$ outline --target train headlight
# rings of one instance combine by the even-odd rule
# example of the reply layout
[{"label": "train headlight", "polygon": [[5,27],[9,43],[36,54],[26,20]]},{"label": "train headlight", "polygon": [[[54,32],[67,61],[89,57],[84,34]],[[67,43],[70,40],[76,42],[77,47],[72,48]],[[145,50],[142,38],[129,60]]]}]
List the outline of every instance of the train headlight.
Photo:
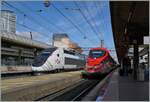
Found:
[{"label": "train headlight", "polygon": [[96,68],[94,69],[101,67],[98,65],[93,67]]}]

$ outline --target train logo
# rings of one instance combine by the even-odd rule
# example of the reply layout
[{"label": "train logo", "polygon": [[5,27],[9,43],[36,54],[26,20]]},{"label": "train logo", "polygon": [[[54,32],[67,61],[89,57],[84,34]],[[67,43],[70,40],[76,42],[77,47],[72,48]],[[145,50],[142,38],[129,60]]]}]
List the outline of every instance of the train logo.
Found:
[{"label": "train logo", "polygon": [[57,59],[54,61],[58,64],[60,64],[60,60],[58,59]]}]

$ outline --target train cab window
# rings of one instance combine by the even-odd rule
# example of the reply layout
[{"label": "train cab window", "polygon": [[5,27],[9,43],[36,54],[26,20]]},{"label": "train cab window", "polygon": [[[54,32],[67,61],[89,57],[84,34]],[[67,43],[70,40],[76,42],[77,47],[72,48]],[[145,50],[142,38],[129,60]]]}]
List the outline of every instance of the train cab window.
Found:
[{"label": "train cab window", "polygon": [[39,66],[43,65],[48,58],[57,48],[50,48],[46,49],[40,54],[35,58],[32,65],[35,66]]},{"label": "train cab window", "polygon": [[89,52],[89,56],[92,58],[99,58],[105,55],[105,51],[101,50],[92,50]]}]

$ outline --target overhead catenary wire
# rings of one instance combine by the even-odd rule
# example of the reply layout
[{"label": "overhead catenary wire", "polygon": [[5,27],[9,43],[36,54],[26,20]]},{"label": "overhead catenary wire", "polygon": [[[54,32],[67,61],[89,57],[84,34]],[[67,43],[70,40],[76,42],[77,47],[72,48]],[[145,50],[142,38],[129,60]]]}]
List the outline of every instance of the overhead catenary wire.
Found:
[{"label": "overhead catenary wire", "polygon": [[[98,10],[98,15],[99,17],[102,17],[103,20],[105,19],[104,14],[107,14],[105,12],[103,12],[105,6],[106,7],[105,4],[103,3],[103,5],[100,4],[100,2],[93,2],[95,6],[95,9],[97,9]],[[105,46],[110,49],[110,52],[112,54],[112,52],[115,53],[116,56],[116,49],[115,48],[110,48],[106,45],[107,43],[105,43]],[[109,26],[106,26],[106,23],[104,21],[103,24],[102,24],[105,29]],[[104,35],[103,35],[104,38]],[[102,7],[100,8],[100,7]],[[101,5],[101,6],[100,5]],[[101,27],[100,27],[101,28]]]},{"label": "overhead catenary wire", "polygon": [[29,16],[25,13],[19,9],[17,8],[5,1],[2,2],[8,5],[8,6],[14,9],[20,13],[24,15],[26,15],[27,18],[31,21],[35,23],[39,26],[43,28],[49,32],[50,34],[51,32],[43,26],[40,24],[42,23],[40,23],[33,18],[31,17],[33,16]]},{"label": "overhead catenary wire", "polygon": [[78,7],[80,12],[82,16],[89,25],[91,29],[93,32],[93,34],[94,32],[97,37],[97,38],[99,42],[99,37],[97,33],[94,29],[94,28],[89,21],[83,12],[80,8],[78,4],[74,1],[74,4]]},{"label": "overhead catenary wire", "polygon": [[[63,31],[64,34],[65,30],[60,27],[56,25],[48,19],[45,17],[44,17],[41,15],[35,14],[38,16],[44,21],[48,24],[50,24],[55,27],[56,30],[60,30]],[[30,12],[34,12],[34,10],[26,4],[19,3],[21,4],[21,5],[27,8]],[[41,11],[40,10],[40,12],[41,12]]]},{"label": "overhead catenary wire", "polygon": [[[16,10],[20,13],[25,14],[24,12],[18,9],[10,4],[6,2],[5,3]],[[88,37],[86,37],[88,40],[94,44],[93,40],[89,40]],[[79,30],[79,28],[74,24],[74,27],[75,25],[77,29],[78,28],[77,30]],[[33,19],[36,23],[38,22]],[[72,22],[72,25],[73,23],[70,19],[70,22]],[[27,16],[29,20],[30,20],[28,16]],[[57,10],[59,10],[61,12],[58,8]],[[39,24],[41,27],[40,23]],[[84,32],[83,34],[85,35]],[[66,16],[65,18],[67,18]],[[56,7],[55,6],[55,8],[56,8]],[[64,16],[65,16],[65,15],[64,14]],[[31,17],[30,16],[30,18],[31,18]],[[32,21],[32,20],[31,19],[31,21]]]},{"label": "overhead catenary wire", "polygon": [[[16,22],[16,24],[23,27],[27,29],[31,32],[32,31],[36,31],[36,29],[31,28],[23,24]],[[14,21],[5,17],[1,17],[9,21],[14,22]],[[39,32],[41,35],[45,37],[45,35],[40,32]]]},{"label": "overhead catenary wire", "polygon": [[[88,8],[88,5],[87,7],[85,3],[84,6],[85,4],[85,8],[87,12],[89,17],[92,19],[90,20],[93,20],[94,25],[97,26],[96,23],[95,18],[94,20],[94,16],[92,16],[92,14]],[[99,36],[100,33],[101,37],[100,35],[101,40],[103,40],[103,36],[101,32],[100,31],[96,29],[96,28],[95,26],[95,30]],[[91,16],[92,17],[90,17],[90,16]],[[100,20],[99,19],[99,21],[100,21]],[[89,20],[89,22],[90,22],[90,21]]]},{"label": "overhead catenary wire", "polygon": [[[18,12],[24,15],[24,20],[26,16],[29,16],[22,11],[13,6],[6,2],[5,2],[9,7],[13,8],[18,11]],[[51,25],[55,26],[56,27],[58,26],[48,20],[48,19],[46,19],[45,18],[43,20],[45,20],[45,22],[49,23],[48,22],[51,23]],[[26,25],[23,25],[25,23],[23,22],[23,24],[22,25],[21,24],[17,24],[22,26],[28,29],[32,30],[28,27]],[[30,10],[28,6],[27,9]],[[42,18],[43,18],[41,15],[39,15]],[[62,30],[61,28],[58,28]],[[32,9],[31,11],[33,11]],[[29,17],[28,18],[30,20]],[[22,5],[25,6],[25,5]],[[40,23],[39,24],[40,25]],[[63,30],[63,31],[65,31]],[[35,23],[35,22],[34,22]],[[48,28],[47,28],[48,29]],[[32,29],[33,30],[33,29]],[[47,37],[47,36],[46,37]]]},{"label": "overhead catenary wire", "polygon": [[[60,27],[56,25],[54,25],[56,24],[50,21],[50,20],[45,17],[44,17],[39,14],[40,15],[36,14],[38,16],[44,21],[48,24],[49,24],[55,27],[56,30],[59,30],[65,32],[65,30]],[[26,4],[19,3],[25,8],[26,6],[26,10],[27,8],[30,12],[34,12],[34,10]]]},{"label": "overhead catenary wire", "polygon": [[[26,15],[27,18],[30,19],[31,21],[33,20],[34,22],[36,22],[36,24],[38,24],[40,26],[42,25],[38,21],[34,20],[32,17],[30,17],[24,13],[24,12],[9,4],[6,2],[10,7],[14,8],[16,10],[19,12],[23,14]],[[93,40],[89,40],[89,38],[79,28],[76,24],[75,25],[73,21],[69,19],[69,22],[72,22],[71,24],[81,33],[84,35],[85,35],[84,37],[86,37],[88,40],[93,43]],[[66,17],[68,18],[67,16],[64,15],[66,19]],[[48,30],[44,27],[44,29]],[[61,12],[58,8],[59,11]],[[43,26],[42,27],[43,28]],[[54,5],[53,5],[54,6]],[[62,13],[63,14],[63,13]],[[31,20],[32,19],[32,20]],[[67,19],[68,20],[68,19]],[[38,23],[37,22],[38,22]],[[23,25],[24,26],[24,25]],[[26,27],[27,28],[27,27]]]},{"label": "overhead catenary wire", "polygon": [[76,24],[73,24],[75,23],[66,16],[65,15],[63,12],[61,12],[53,3],[51,4],[54,9],[59,13],[72,24],[80,33],[81,34],[85,35],[83,36],[85,37],[90,41],[88,42],[92,42],[94,44],[93,40],[88,39],[88,38],[79,28]]},{"label": "overhead catenary wire", "polygon": [[[98,15],[100,19],[102,16],[103,21],[105,19],[104,16],[104,14],[102,10],[104,9],[98,7],[101,7],[99,6],[100,4],[95,2],[93,2],[94,4],[95,9],[98,11]],[[107,28],[105,23],[102,24],[104,28]],[[103,38],[104,41],[104,34],[102,32],[101,34]],[[101,25],[100,28],[101,30]],[[104,43],[105,44],[105,40]],[[105,46],[106,46],[107,45],[105,45]],[[98,4],[99,4],[99,5],[98,5]]]},{"label": "overhead catenary wire", "polygon": [[[23,23],[16,22],[17,25],[19,25],[19,26],[29,30],[29,32],[37,31],[36,29],[32,28],[24,24],[24,20]],[[46,37],[46,38],[50,36],[47,35],[46,34],[43,34],[43,32],[40,32],[40,31],[37,32],[40,34],[41,36]],[[3,17],[4,19],[9,20],[9,21],[14,22],[13,20],[7,18],[9,18]],[[24,14],[24,17],[26,17],[26,14]],[[24,18],[25,19],[25,18]]]},{"label": "overhead catenary wire", "polygon": [[[93,4],[95,8],[97,11],[97,13],[100,19],[102,16],[102,19],[106,19],[104,17],[103,8],[98,8],[101,6],[99,6],[101,4],[94,2],[93,3]],[[105,26],[107,24],[102,24]],[[103,33],[102,34],[101,32],[102,36],[104,36]],[[102,6],[104,7],[103,4]],[[99,4],[99,5],[98,5],[98,4]]]},{"label": "overhead catenary wire", "polygon": [[[94,18],[92,14],[88,8],[88,7],[85,3],[84,6],[85,4],[85,9],[87,13],[91,20],[91,22],[92,20],[94,24],[96,27],[96,21],[92,18]],[[96,28],[95,26],[95,30],[97,32],[98,32]],[[90,20],[89,21],[90,23]]]},{"label": "overhead catenary wire", "polygon": [[[54,25],[56,28],[57,30],[58,26],[51,22],[50,22],[51,21],[45,18],[43,19],[48,23],[49,22],[52,24],[50,25]],[[24,6],[26,6],[28,10],[29,10],[34,12],[35,11],[28,6],[29,5],[23,4],[25,5],[21,4]],[[41,17],[39,18],[44,18],[40,15],[37,15]],[[58,28],[62,30],[60,27]],[[65,32],[64,29],[63,31]],[[31,9],[29,9],[29,8],[30,8]],[[86,38],[87,38],[87,37],[86,36]]]}]

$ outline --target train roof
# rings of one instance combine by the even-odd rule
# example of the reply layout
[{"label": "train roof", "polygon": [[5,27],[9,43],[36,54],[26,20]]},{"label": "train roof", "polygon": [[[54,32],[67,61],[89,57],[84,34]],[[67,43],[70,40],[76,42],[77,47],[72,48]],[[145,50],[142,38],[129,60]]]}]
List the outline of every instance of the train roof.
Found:
[{"label": "train roof", "polygon": [[78,52],[73,49],[70,48],[66,48],[53,46],[49,48],[47,48],[43,51],[47,51],[50,50],[54,48],[57,49],[58,48],[62,48],[64,50],[68,50],[66,51],[72,52],[78,54],[85,55],[83,54]]},{"label": "train roof", "polygon": [[105,48],[97,47],[96,48],[92,48],[89,50],[101,50],[108,51],[108,52],[110,51]]}]

